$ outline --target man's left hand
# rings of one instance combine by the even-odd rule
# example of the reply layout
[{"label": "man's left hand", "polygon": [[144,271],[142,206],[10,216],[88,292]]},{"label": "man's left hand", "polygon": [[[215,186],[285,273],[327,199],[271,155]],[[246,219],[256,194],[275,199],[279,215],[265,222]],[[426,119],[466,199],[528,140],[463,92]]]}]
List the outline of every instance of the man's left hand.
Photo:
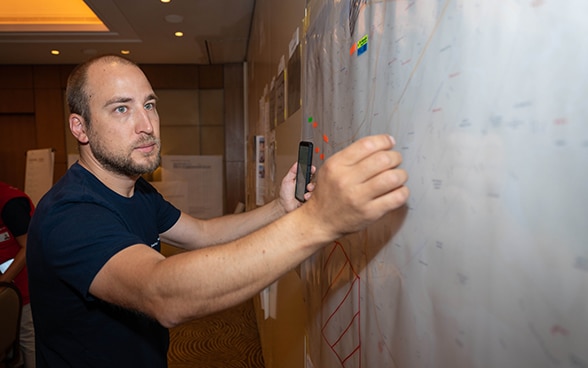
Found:
[{"label": "man's left hand", "polygon": [[[294,163],[291,167],[288,172],[283,179],[281,184],[278,202],[286,213],[290,212],[294,210],[303,204],[295,198],[296,175],[297,173],[297,163]],[[305,199],[308,200],[311,196],[314,189],[314,183],[310,182],[307,187],[308,192],[305,195]],[[314,174],[316,170],[316,166],[312,166],[311,173]]]}]

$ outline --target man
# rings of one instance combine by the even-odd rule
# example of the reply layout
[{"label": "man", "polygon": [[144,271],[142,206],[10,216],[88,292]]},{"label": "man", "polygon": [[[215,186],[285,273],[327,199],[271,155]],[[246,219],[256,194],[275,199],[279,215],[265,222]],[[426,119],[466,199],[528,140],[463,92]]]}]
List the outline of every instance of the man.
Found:
[{"label": "man", "polygon": [[[156,97],[145,75],[134,63],[117,56],[102,56],[83,64],[73,71],[68,81],[67,97],[70,108],[69,128],[79,143],[80,159],[39,203],[29,231],[28,257],[32,305],[37,337],[37,364],[41,367],[165,367],[169,327],[224,309],[247,300],[322,247],[346,233],[356,231],[403,204],[407,200],[406,173],[398,167],[402,156],[392,150],[393,138],[381,135],[362,139],[326,161],[303,206],[294,199],[295,164],[283,179],[279,199],[250,212],[207,220],[193,218],[170,205],[140,175],[154,170],[160,163],[159,119],[156,109]],[[159,253],[160,240],[192,251],[166,258]]]},{"label": "man", "polygon": [[30,304],[27,271],[25,262],[28,227],[34,210],[34,205],[28,196],[18,189],[0,181],[0,265],[4,265],[0,270],[0,282],[14,282],[21,294],[23,307],[22,307],[19,339],[24,368],[35,368],[35,343],[34,330]]}]

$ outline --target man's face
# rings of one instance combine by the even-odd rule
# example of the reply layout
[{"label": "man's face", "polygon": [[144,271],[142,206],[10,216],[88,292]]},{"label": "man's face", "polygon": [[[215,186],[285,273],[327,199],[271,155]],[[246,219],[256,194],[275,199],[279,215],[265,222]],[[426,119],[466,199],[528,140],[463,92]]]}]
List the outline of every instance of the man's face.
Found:
[{"label": "man's face", "polygon": [[118,63],[99,62],[89,67],[86,88],[89,98],[91,122],[87,126],[88,143],[92,154],[101,165],[109,171],[127,176],[136,176],[154,171],[159,166],[160,160],[159,120],[156,108],[156,97],[147,79],[137,66]]}]

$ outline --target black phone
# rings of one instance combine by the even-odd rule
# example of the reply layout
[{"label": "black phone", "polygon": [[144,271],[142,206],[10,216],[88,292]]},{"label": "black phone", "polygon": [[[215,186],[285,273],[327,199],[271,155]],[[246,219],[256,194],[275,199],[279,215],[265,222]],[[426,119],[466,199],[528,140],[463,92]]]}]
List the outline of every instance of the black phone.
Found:
[{"label": "black phone", "polygon": [[305,202],[304,195],[307,191],[307,186],[310,181],[311,177],[312,162],[313,152],[313,143],[308,141],[301,141],[299,145],[298,156],[297,170],[296,179],[295,198],[301,202]]}]

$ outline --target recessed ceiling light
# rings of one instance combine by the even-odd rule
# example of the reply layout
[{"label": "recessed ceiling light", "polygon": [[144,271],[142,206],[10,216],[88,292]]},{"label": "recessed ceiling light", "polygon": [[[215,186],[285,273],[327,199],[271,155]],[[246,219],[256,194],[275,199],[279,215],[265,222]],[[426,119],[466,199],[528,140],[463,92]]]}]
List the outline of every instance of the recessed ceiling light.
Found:
[{"label": "recessed ceiling light", "polygon": [[60,53],[60,51],[55,49],[53,50],[51,50],[51,54],[54,55],[59,55]]},{"label": "recessed ceiling light", "polygon": [[176,32],[173,34],[177,37],[183,37],[184,33],[183,35],[183,32],[179,31],[177,32]]},{"label": "recessed ceiling light", "polygon": [[159,0],[163,3],[169,3],[172,1],[170,0]]},{"label": "recessed ceiling light", "polygon": [[121,54],[125,55],[129,55],[131,53],[130,50],[121,50],[121,52],[120,50]]}]

